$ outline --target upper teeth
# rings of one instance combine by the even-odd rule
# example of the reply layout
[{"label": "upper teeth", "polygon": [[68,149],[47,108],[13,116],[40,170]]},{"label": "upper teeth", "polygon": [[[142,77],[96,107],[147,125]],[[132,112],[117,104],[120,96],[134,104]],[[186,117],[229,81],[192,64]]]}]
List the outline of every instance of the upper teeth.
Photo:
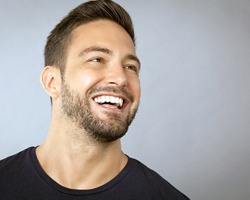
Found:
[{"label": "upper teeth", "polygon": [[123,99],[118,97],[110,96],[101,96],[94,98],[94,101],[98,103],[106,103],[104,102],[108,103],[117,104],[117,106],[121,107],[123,104]]}]

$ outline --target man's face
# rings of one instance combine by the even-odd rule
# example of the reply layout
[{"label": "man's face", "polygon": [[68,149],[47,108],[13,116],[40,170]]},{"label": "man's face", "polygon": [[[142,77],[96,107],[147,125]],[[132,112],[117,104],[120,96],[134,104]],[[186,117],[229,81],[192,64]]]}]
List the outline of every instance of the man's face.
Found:
[{"label": "man's face", "polygon": [[93,138],[102,142],[111,142],[123,136],[126,132],[135,115],[138,108],[140,96],[140,83],[138,75],[140,66],[139,61],[136,56],[135,50],[133,42],[127,32],[120,26],[113,22],[105,20],[100,20],[86,24],[80,26],[73,31],[72,41],[69,47],[65,71],[62,84],[62,110],[69,120],[75,124],[79,128],[83,129]]}]

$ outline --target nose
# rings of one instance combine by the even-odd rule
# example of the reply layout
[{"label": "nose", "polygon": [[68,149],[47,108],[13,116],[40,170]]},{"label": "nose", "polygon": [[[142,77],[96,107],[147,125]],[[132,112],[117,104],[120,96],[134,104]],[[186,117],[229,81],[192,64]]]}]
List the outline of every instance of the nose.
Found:
[{"label": "nose", "polygon": [[122,87],[125,86],[127,86],[127,77],[125,73],[124,68],[120,65],[114,65],[109,67],[108,68],[108,69],[105,76],[106,78],[106,84],[110,85],[114,85]]}]

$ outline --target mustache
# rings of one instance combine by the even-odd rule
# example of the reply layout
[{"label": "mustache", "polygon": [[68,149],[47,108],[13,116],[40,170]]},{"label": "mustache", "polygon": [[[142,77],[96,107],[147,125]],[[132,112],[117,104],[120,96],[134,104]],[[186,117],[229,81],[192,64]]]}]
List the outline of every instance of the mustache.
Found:
[{"label": "mustache", "polygon": [[119,95],[125,96],[128,100],[132,102],[134,101],[134,97],[133,96],[127,89],[128,88],[122,87],[116,87],[110,86],[107,86],[103,87],[96,87],[89,90],[89,95],[92,94],[99,92],[111,92],[116,94]]}]

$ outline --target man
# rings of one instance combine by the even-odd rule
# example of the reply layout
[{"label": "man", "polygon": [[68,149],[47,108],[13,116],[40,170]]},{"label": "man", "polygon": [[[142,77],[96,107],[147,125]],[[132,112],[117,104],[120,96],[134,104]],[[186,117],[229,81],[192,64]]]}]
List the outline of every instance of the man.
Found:
[{"label": "man", "polygon": [[109,0],[89,1],[79,6],[70,12],[52,31],[48,38],[45,50],[45,65],[40,78],[42,86],[51,98],[52,106],[52,113],[51,122],[47,137],[44,143],[37,147],[31,147],[15,155],[0,161],[0,200],[6,200],[32,200],[50,200],[86,199],[90,200],[99,199],[125,200],[158,199],[189,199],[156,173],[138,161],[129,157],[122,152],[120,138],[125,134],[137,111],[140,97],[140,83],[139,79],[140,61],[136,55],[135,46],[134,32],[131,20],[127,12],[115,2]]}]

